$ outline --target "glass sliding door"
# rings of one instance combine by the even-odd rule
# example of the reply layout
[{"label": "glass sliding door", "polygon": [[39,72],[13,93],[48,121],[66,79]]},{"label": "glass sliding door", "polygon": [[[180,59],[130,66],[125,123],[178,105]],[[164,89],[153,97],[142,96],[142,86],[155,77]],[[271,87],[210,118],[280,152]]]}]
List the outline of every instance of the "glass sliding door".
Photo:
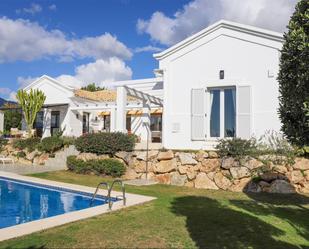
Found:
[{"label": "glass sliding door", "polygon": [[83,113],[83,125],[82,130],[84,135],[85,134],[89,133],[89,118],[90,114],[88,113]]},{"label": "glass sliding door", "polygon": [[51,114],[51,136],[53,136],[57,134],[58,132],[59,134],[60,128],[60,111],[52,111]]},{"label": "glass sliding door", "polygon": [[224,89],[224,136],[227,137],[235,137],[236,129],[236,93],[235,89]]},{"label": "glass sliding door", "polygon": [[43,111],[39,111],[37,114],[34,124],[34,128],[36,129],[36,134],[38,137],[42,137],[43,133],[44,119],[44,113]]},{"label": "glass sliding door", "polygon": [[211,90],[210,93],[210,106],[211,110],[210,115],[210,136],[213,137],[220,137],[220,90]]}]

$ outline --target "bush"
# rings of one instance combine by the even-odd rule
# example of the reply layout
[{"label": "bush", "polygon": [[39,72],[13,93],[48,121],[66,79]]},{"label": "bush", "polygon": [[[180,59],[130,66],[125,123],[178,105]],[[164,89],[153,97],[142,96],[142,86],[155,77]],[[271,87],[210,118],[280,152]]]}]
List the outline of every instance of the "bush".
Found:
[{"label": "bush", "polygon": [[19,158],[25,158],[26,157],[26,153],[23,151],[19,151],[18,153],[17,151],[16,157]]},{"label": "bush", "polygon": [[72,137],[62,136],[64,137],[61,137],[63,141],[63,145],[66,146],[74,145],[76,140],[76,138]]},{"label": "bush", "polygon": [[119,151],[133,151],[135,144],[135,137],[133,136],[118,132],[113,133],[103,133],[87,134],[77,138],[75,144],[78,151],[83,152],[99,154],[108,154],[113,155]]},{"label": "bush", "polygon": [[62,148],[63,146],[63,140],[59,137],[54,136],[52,137],[47,137],[42,140],[38,148],[39,148],[39,150],[49,153],[53,153],[58,150]]},{"label": "bush", "polygon": [[246,139],[237,138],[234,138],[230,139],[223,139],[219,140],[219,144],[216,147],[217,151],[218,149],[218,154],[222,157],[227,156],[238,157],[243,157],[249,155],[253,155],[257,153],[257,144],[255,139],[246,140]]},{"label": "bush", "polygon": [[125,167],[123,163],[115,159],[109,159],[93,160],[85,161],[78,159],[76,159],[76,156],[69,156],[67,159],[67,165],[68,169],[77,173],[84,174],[93,172],[94,173],[98,175],[107,175],[115,177],[119,177],[123,175],[125,172]]},{"label": "bush", "polygon": [[28,138],[26,139],[15,139],[13,142],[13,147],[22,150],[27,149],[29,153],[35,150],[38,146],[40,142],[40,138]]},{"label": "bush", "polygon": [[3,138],[0,138],[0,152],[1,152],[3,148],[8,142],[8,140]]}]

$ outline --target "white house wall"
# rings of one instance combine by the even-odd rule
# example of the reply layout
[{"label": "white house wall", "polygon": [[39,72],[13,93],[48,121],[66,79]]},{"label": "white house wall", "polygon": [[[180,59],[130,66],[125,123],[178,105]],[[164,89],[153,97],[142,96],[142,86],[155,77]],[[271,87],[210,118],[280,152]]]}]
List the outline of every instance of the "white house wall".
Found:
[{"label": "white house wall", "polygon": [[[276,80],[278,71],[280,42],[269,41],[264,38],[257,38],[250,35],[244,34],[234,31],[224,31],[220,30],[213,33],[161,60],[159,68],[164,70],[164,105],[163,128],[163,146],[167,148],[182,149],[197,149],[210,147],[214,144],[208,140],[208,142],[196,141],[191,141],[191,98],[190,96],[192,88],[205,88],[210,86],[229,85],[250,85],[252,89],[252,135],[259,136],[269,129],[280,130],[280,122],[277,114],[278,102],[278,84]],[[219,70],[225,70],[225,80],[219,80]],[[265,46],[265,40],[270,43]],[[175,132],[175,126],[180,129]],[[264,45],[259,44],[261,41]]]}]

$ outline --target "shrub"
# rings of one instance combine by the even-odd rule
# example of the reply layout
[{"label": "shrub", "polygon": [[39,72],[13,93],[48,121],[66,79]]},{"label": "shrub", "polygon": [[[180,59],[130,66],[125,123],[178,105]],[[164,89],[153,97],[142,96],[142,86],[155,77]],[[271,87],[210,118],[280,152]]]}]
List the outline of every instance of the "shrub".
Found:
[{"label": "shrub", "polygon": [[120,132],[116,132],[114,133],[103,133],[87,134],[77,138],[75,144],[78,151],[83,152],[101,154],[108,154],[113,155],[119,151],[133,151],[135,144],[135,137],[130,135],[125,134]]},{"label": "shrub", "polygon": [[8,142],[8,140],[3,138],[0,138],[0,152],[1,152],[3,148]]},{"label": "shrub", "polygon": [[61,137],[63,141],[63,145],[66,146],[74,145],[76,140],[76,138],[72,137],[62,136],[64,137]]},{"label": "shrub", "polygon": [[78,159],[76,159],[76,156],[69,156],[67,159],[67,165],[68,169],[77,173],[84,174],[93,172],[94,173],[100,175],[107,175],[115,177],[119,177],[123,175],[125,172],[125,167],[123,163],[115,159],[109,159],[93,160],[85,161]]},{"label": "shrub", "polygon": [[13,147],[22,150],[27,149],[29,153],[35,150],[38,146],[40,142],[40,138],[28,138],[26,139],[15,139],[13,142]]},{"label": "shrub", "polygon": [[282,124],[282,130],[289,140],[299,146],[309,146],[309,127],[307,122],[306,111],[303,106],[309,95],[309,89],[308,84],[309,76],[308,63],[309,59],[308,46],[309,34],[308,29],[309,17],[308,13],[309,5],[309,0],[302,0],[297,3],[295,12],[292,16],[288,26],[288,30],[284,37],[284,43],[281,51],[280,64],[280,68],[278,76],[279,88],[280,97],[279,98],[280,103],[279,110],[279,114]]},{"label": "shrub", "polygon": [[39,146],[39,150],[49,153],[53,153],[58,150],[62,148],[63,146],[63,140],[59,137],[54,136],[52,137],[47,137],[42,140]]},{"label": "shrub", "polygon": [[17,151],[16,157],[19,158],[25,158],[26,157],[26,153],[23,151],[19,151],[18,153]]},{"label": "shrub", "polygon": [[257,140],[253,139],[248,140],[239,138],[234,138],[230,139],[221,139],[216,147],[220,156],[230,156],[238,158],[243,156],[252,155],[257,153],[257,146],[256,141]]}]

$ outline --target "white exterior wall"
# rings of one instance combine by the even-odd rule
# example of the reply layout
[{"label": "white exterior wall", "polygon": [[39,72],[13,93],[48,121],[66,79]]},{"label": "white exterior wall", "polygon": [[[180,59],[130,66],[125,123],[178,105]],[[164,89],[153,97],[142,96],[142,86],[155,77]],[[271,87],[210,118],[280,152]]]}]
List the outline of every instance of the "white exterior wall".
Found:
[{"label": "white exterior wall", "polygon": [[[260,136],[267,130],[274,130],[279,131],[280,127],[280,122],[277,114],[278,104],[278,84],[276,80],[279,67],[279,49],[282,43],[255,36],[221,28],[195,42],[160,60],[160,69],[164,69],[164,104],[163,127],[163,145],[165,148],[178,149],[209,149],[213,148],[214,140],[209,138],[204,141],[191,141],[191,88],[204,88],[212,86],[250,85],[252,94],[251,134],[255,136]],[[225,80],[219,80],[219,70],[225,70]],[[179,131],[175,132],[175,125],[179,124]],[[268,77],[269,71],[274,77]]]}]

